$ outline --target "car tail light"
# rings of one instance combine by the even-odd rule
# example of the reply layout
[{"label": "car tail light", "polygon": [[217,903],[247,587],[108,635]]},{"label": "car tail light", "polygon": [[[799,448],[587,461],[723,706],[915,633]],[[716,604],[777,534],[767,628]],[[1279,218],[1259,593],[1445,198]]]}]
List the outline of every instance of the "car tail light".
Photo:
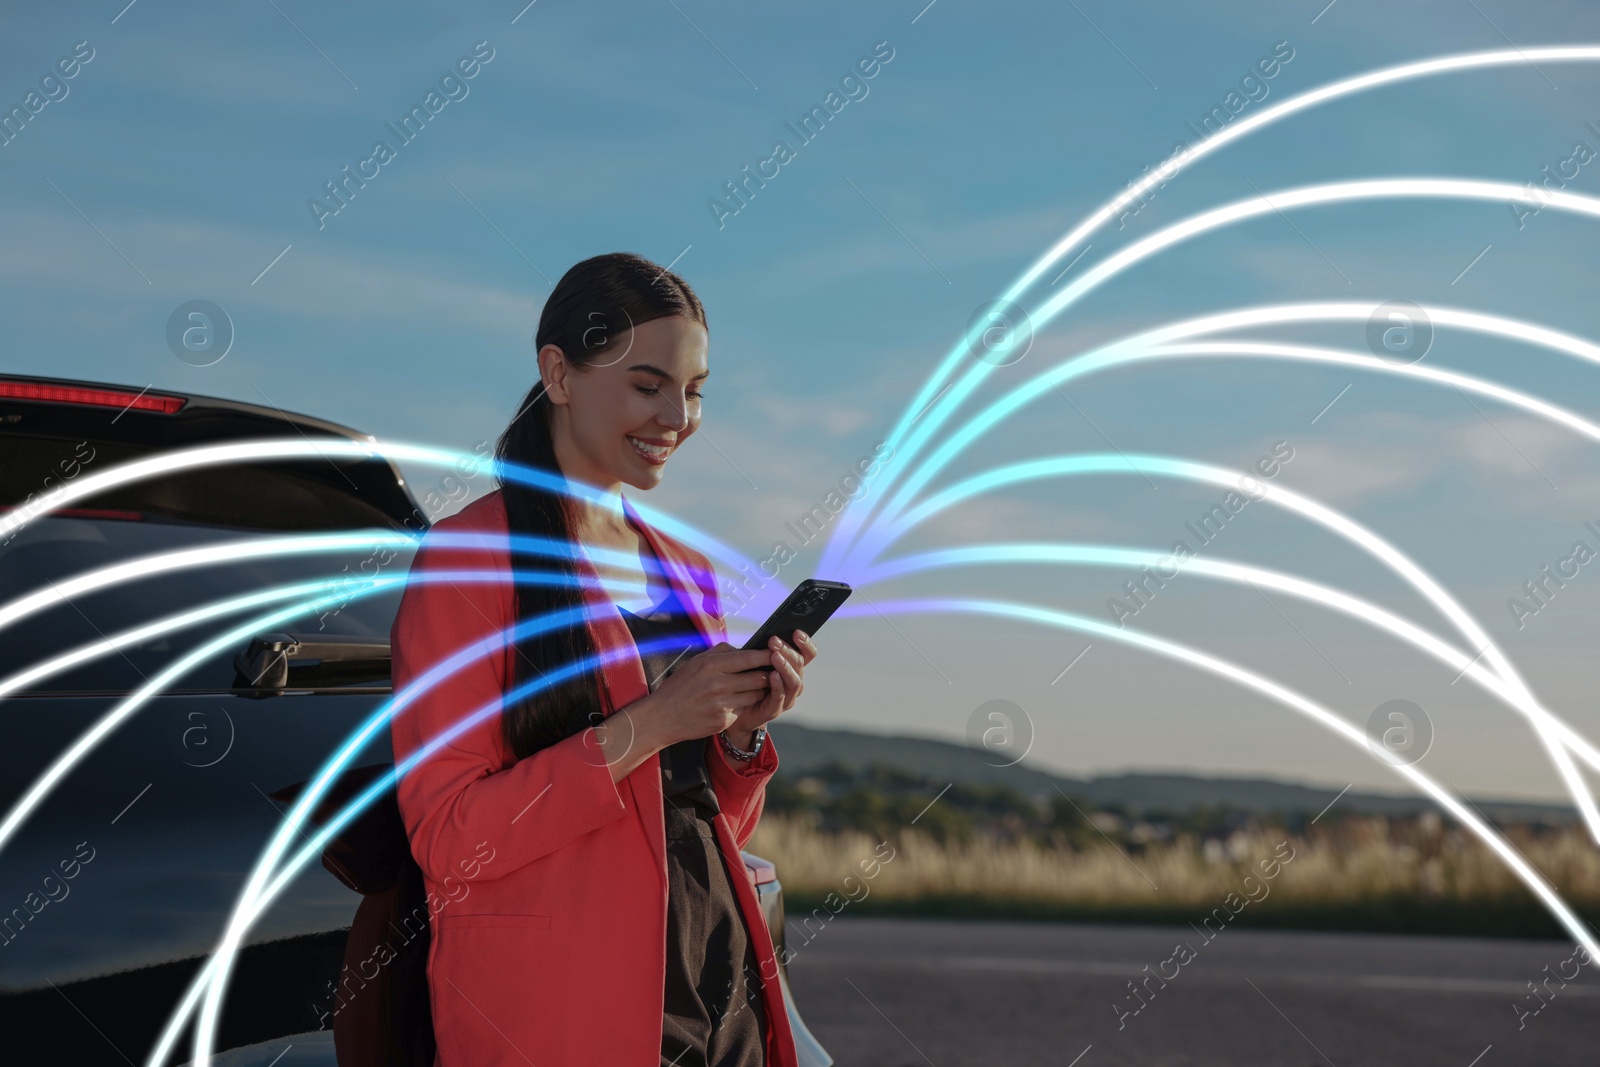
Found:
[{"label": "car tail light", "polygon": [[129,409],[169,414],[178,412],[186,402],[186,398],[146,392],[135,393],[123,390],[57,385],[44,383],[0,380],[0,398]]},{"label": "car tail light", "polygon": [[777,880],[776,866],[771,862],[748,852],[741,852],[747,874],[755,885],[760,885]]}]

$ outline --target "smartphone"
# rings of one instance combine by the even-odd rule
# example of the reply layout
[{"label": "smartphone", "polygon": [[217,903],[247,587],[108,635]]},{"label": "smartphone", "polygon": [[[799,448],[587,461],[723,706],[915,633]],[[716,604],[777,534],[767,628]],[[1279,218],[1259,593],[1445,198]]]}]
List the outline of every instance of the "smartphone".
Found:
[{"label": "smartphone", "polygon": [[792,634],[795,629],[803,630],[808,636],[814,635],[851,594],[852,588],[846,583],[812,579],[802,581],[743,647],[744,651],[767,649],[770,638],[775,635],[793,648]]}]

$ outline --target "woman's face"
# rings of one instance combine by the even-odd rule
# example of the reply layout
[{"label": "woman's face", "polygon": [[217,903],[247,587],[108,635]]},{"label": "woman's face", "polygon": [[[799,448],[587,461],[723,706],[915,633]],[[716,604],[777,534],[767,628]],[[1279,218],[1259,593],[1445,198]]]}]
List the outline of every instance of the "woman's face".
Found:
[{"label": "woman's face", "polygon": [[689,318],[670,316],[645,322],[618,336],[611,346],[597,354],[590,365],[576,370],[561,357],[559,348],[548,345],[538,353],[542,377],[554,408],[553,434],[556,454],[564,474],[603,489],[622,483],[647,491],[660,482],[670,455],[698,428],[701,418],[700,392],[708,373],[708,337],[705,328]]}]

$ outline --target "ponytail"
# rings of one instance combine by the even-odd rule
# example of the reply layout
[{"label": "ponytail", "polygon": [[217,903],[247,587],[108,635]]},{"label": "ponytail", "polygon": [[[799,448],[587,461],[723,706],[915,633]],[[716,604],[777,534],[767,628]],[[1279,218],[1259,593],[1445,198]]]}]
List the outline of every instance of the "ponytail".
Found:
[{"label": "ponytail", "polygon": [[[597,358],[618,345],[625,355],[633,326],[675,314],[706,326],[704,307],[687,283],[677,275],[632,253],[611,253],[577,263],[564,274],[544,304],[535,338],[536,351],[555,344],[575,371],[616,360]],[[551,573],[551,583],[516,585],[516,623],[585,607],[576,561],[561,545],[576,551],[573,502],[568,495],[513,480],[507,474],[507,465],[524,467],[562,478],[552,438],[553,408],[542,381],[535,383],[496,445],[496,478],[505,507],[509,534],[546,541],[556,547],[551,555],[518,565],[517,552],[512,552],[513,570],[533,567]],[[602,721],[606,713],[599,695],[604,684],[599,663],[558,684],[545,686],[502,710],[502,737],[519,760]],[[581,610],[577,622],[532,633],[516,641],[510,692],[546,674],[594,658],[597,651]]]}]

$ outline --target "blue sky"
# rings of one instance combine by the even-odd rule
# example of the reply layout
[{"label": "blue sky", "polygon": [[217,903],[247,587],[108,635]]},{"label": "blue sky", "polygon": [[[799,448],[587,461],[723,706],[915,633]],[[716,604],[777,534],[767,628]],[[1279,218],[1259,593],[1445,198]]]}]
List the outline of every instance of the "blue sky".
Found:
[{"label": "blue sky", "polygon": [[[497,434],[535,375],[530,338],[548,283],[579,258],[621,249],[676,263],[707,303],[713,345],[705,424],[649,500],[759,558],[894,422],[980,304],[995,297],[1078,219],[1161,158],[1280,41],[1294,50],[1252,109],[1361,71],[1453,51],[1600,41],[1600,14],[1576,3],[1213,3],[830,3],[771,9],[696,0],[379,5],[257,0],[226,6],[144,0],[11,9],[0,34],[0,103],[12,108],[81,40],[94,56],[0,153],[2,369],[200,392],[313,413],[392,439],[468,448]],[[991,433],[940,480],[1040,455],[1121,448],[1244,467],[1282,440],[1296,449],[1280,478],[1380,531],[1419,560],[1485,623],[1547,704],[1598,737],[1589,649],[1600,635],[1600,563],[1586,569],[1519,630],[1505,601],[1600,521],[1592,444],[1521,414],[1441,389],[1327,368],[1222,360],[1129,368],[1087,379]],[[989,621],[946,617],[835,623],[796,717],[804,721],[961,738],[972,710],[992,698],[1021,704],[1037,728],[1035,758],[1074,773],[1162,767],[1396,787],[1386,769],[1289,713],[1193,671],[1099,642],[1063,676],[1088,639]],[[1091,344],[1211,310],[1291,300],[1402,299],[1470,307],[1596,337],[1594,222],[1545,210],[1520,229],[1506,204],[1403,201],[1324,207],[1254,220],[1176,248],[1120,277],[1043,330],[1027,358],[990,376],[985,401]],[[1360,177],[1454,176],[1530,182],[1582,140],[1600,151],[1600,68],[1526,65],[1414,82],[1307,112],[1186,169],[1134,218],[1098,234],[1084,265],[1166,224],[1261,191]],[[1524,725],[1436,664],[1329,613],[1184,574],[1139,616],[1137,625],[1268,672],[1361,723],[1384,700],[1409,698],[1428,710],[1438,736],[1424,768],[1473,793],[1553,796],[1555,781]],[[1104,477],[1032,483],[960,509],[910,538],[910,547],[1046,539],[1165,548],[1216,490]],[[1335,583],[1446,631],[1394,578],[1305,523],[1252,509],[1209,551]],[[1102,616],[1127,573],[1095,569],[987,567],[910,578],[866,596],[980,594]],[[1442,331],[1427,362],[1499,380],[1586,412],[1600,411],[1597,368],[1530,348]],[[205,368],[175,359],[164,338],[172,310],[193,298],[222,305],[237,330],[228,357]],[[482,41],[493,54],[407,145],[387,131]],[[891,58],[809,144],[787,131],[877,47]],[[395,156],[322,227],[306,203],[385,138]],[[793,158],[721,228],[706,203],[785,138]],[[1361,346],[1358,326],[1274,334]],[[1568,189],[1600,195],[1599,160],[1582,167]],[[811,573],[816,544],[784,576]]]}]

